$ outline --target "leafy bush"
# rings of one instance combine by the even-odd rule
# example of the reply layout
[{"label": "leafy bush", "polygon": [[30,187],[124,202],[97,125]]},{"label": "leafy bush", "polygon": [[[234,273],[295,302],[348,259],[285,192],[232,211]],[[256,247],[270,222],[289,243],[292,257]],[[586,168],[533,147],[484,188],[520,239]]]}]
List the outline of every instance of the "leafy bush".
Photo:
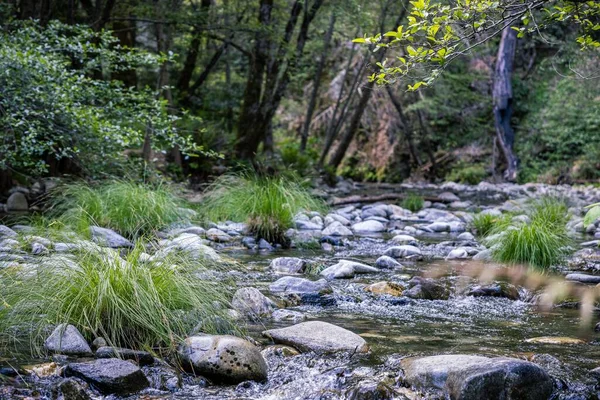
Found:
[{"label": "leafy bush", "polygon": [[529,222],[521,222],[515,225],[508,225],[496,226],[492,231],[493,235],[488,238],[488,242],[491,246],[493,258],[497,261],[514,264],[519,263],[527,264],[535,268],[546,269],[561,262],[567,254],[571,240],[566,231],[567,212],[567,205],[559,199],[545,198],[531,203],[528,213]]},{"label": "leafy bush", "polygon": [[181,255],[170,254],[159,260],[144,263],[142,256],[145,246],[139,242],[135,249],[123,259],[115,250],[90,248],[79,253],[75,261],[65,258],[52,258],[36,269],[0,270],[0,335],[5,343],[31,342],[33,352],[38,351],[47,334],[48,325],[67,323],[75,325],[89,341],[98,336],[105,338],[110,345],[138,349],[174,350],[198,325],[205,332],[234,331],[224,311],[231,295],[225,284],[217,280],[203,280],[198,277],[198,272],[207,271],[209,266]]},{"label": "leafy bush", "polygon": [[157,99],[156,94],[149,89],[124,88],[120,81],[95,79],[100,75],[146,67],[156,67],[167,59],[139,50],[121,48],[111,32],[103,31],[98,33],[81,26],[68,26],[52,20],[45,29],[31,21],[17,23],[0,33],[0,130],[4,134],[0,145],[0,170],[8,168],[28,176],[37,176],[48,172],[49,164],[67,160],[74,161],[75,170],[94,174],[117,170],[125,158],[123,150],[129,148],[141,148],[145,135],[150,132],[154,147],[167,149],[177,145],[185,152],[198,150],[188,137],[180,135],[174,127],[179,117],[168,114],[165,102]]},{"label": "leafy bush", "polygon": [[231,220],[247,222],[251,232],[259,238],[263,238],[268,241],[288,245],[289,241],[285,236],[285,231],[293,226],[293,216],[301,211],[322,211],[326,209],[324,202],[312,196],[307,188],[303,187],[298,181],[289,177],[279,177],[259,176],[250,174],[242,175],[225,175],[218,178],[207,190],[202,206],[202,214],[213,221]]},{"label": "leafy bush", "polygon": [[446,177],[447,181],[457,182],[467,184],[475,185],[479,183],[485,179],[488,175],[484,167],[480,165],[464,166],[459,165],[454,168]]},{"label": "leafy bush", "polygon": [[97,186],[89,186],[83,183],[75,183],[60,187],[54,192],[52,200],[54,204],[52,212],[57,218],[65,224],[80,232],[86,232],[90,225],[96,225],[112,229],[129,238],[139,237],[149,232],[162,229],[173,223],[180,222],[190,217],[183,208],[184,202],[179,198],[165,185],[151,186],[130,181],[115,181],[103,183]]},{"label": "leafy bush", "polygon": [[423,197],[413,193],[410,193],[406,198],[402,200],[401,207],[402,207],[409,210],[413,212],[416,212],[422,209],[424,204],[424,200]]}]

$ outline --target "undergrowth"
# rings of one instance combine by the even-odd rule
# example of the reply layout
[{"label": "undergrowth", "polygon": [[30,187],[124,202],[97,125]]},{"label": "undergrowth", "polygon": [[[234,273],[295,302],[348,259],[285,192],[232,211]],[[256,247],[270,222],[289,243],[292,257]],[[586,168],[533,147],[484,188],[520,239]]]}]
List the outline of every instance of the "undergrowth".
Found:
[{"label": "undergrowth", "polygon": [[424,200],[423,197],[413,193],[410,193],[406,198],[402,200],[401,207],[409,210],[413,212],[417,212],[422,209],[424,204]]}]

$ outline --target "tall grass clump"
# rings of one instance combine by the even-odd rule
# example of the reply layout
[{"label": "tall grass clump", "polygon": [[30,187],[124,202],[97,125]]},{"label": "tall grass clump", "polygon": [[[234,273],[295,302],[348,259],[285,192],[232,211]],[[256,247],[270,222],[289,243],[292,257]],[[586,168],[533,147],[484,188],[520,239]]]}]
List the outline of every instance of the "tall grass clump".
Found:
[{"label": "tall grass clump", "polygon": [[423,197],[413,193],[410,193],[406,198],[402,200],[401,207],[409,210],[413,212],[417,212],[422,209],[424,205],[424,201]]},{"label": "tall grass clump", "polygon": [[35,269],[6,269],[0,271],[0,335],[4,343],[11,343],[20,347],[20,343],[29,343],[34,354],[38,352],[48,333],[48,328],[61,323],[70,323],[77,327],[88,340],[102,336],[112,346],[159,351],[173,350],[197,327],[208,334],[232,330],[225,313],[230,297],[228,287],[220,281],[199,279],[197,273],[208,270],[209,265],[201,265],[183,255],[169,254],[159,260],[148,262],[143,256],[143,245],[138,243],[128,257],[122,258],[116,251],[92,247],[79,253],[75,259],[54,258]]},{"label": "tall grass clump", "polygon": [[63,186],[56,190],[52,197],[53,209],[52,214],[67,225],[80,232],[85,232],[91,224],[112,229],[131,239],[139,237],[155,230],[159,230],[173,223],[181,221],[187,217],[183,208],[184,202],[179,198],[165,185],[151,186],[130,181],[114,181],[92,186],[82,183],[76,183]]},{"label": "tall grass clump", "polygon": [[489,214],[484,214],[481,213],[474,215],[473,219],[470,224],[474,228],[476,233],[478,237],[483,238],[489,235],[492,231],[502,229],[500,228],[508,226],[510,220],[510,216],[496,216]]},{"label": "tall grass clump", "polygon": [[285,231],[293,226],[293,216],[302,211],[325,211],[326,207],[323,201],[313,196],[298,180],[288,176],[259,176],[252,174],[226,175],[220,177],[207,189],[202,205],[201,213],[207,218],[213,221],[233,220],[247,222],[251,233],[270,242],[280,243],[286,245],[288,241],[285,236]]},{"label": "tall grass clump", "polygon": [[560,199],[552,198],[543,198],[531,203],[526,211],[528,222],[519,222],[513,225],[506,225],[493,228],[487,243],[491,245],[492,257],[497,261],[512,264],[526,264],[538,269],[545,270],[560,263],[568,253],[571,240],[567,233],[566,224],[568,217],[566,203]]}]

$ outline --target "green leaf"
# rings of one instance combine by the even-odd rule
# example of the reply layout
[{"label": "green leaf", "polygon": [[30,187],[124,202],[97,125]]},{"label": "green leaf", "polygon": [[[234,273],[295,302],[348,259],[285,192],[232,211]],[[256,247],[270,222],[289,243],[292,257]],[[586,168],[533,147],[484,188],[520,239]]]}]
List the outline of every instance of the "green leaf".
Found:
[{"label": "green leaf", "polygon": [[367,42],[365,38],[357,38],[352,40],[353,43],[367,43]]}]

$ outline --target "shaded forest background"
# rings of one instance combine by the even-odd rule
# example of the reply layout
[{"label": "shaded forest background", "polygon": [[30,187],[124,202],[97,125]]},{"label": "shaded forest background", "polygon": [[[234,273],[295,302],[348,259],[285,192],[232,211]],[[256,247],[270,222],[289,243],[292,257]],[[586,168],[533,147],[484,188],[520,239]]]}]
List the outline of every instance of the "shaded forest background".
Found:
[{"label": "shaded forest background", "polygon": [[[408,179],[473,183],[501,180],[505,162],[496,140],[492,107],[492,83],[499,38],[488,42],[452,63],[434,85],[410,93],[402,82],[382,88],[367,80],[382,60],[399,56],[400,49],[376,52],[351,42],[364,34],[393,29],[406,18],[408,2],[385,0],[367,2],[355,0],[14,0],[1,5],[2,34],[17,37],[27,26],[43,34],[49,30],[72,40],[73,49],[87,34],[92,44],[102,42],[89,32],[107,32],[115,39],[94,57],[102,60],[87,70],[71,55],[78,50],[59,50],[72,58],[66,69],[79,70],[94,82],[105,82],[149,96],[137,98],[143,103],[152,98],[157,101],[155,110],[123,105],[122,120],[143,116],[143,128],[138,127],[135,141],[125,132],[114,153],[95,159],[78,139],[79,131],[72,127],[58,139],[53,137],[55,131],[41,127],[36,140],[53,144],[32,152],[44,164],[39,169],[8,161],[0,172],[4,187],[39,175],[76,174],[95,177],[107,173],[121,174],[142,159],[174,177],[200,182],[229,168],[250,164],[258,168],[290,169],[302,174],[341,175],[355,180],[399,182]],[[514,151],[518,159],[518,182],[573,183],[600,179],[600,83],[597,56],[580,51],[572,39],[577,33],[567,24],[517,41],[512,80],[514,94],[511,124],[515,131]],[[23,143],[15,123],[7,117],[15,93],[0,90],[0,122],[5,139],[4,157]],[[118,68],[121,59],[102,59],[103,54],[126,53],[133,49],[157,56],[150,62]],[[177,132],[161,136],[157,131],[160,124]],[[115,141],[98,130],[96,141]],[[29,33],[21,43],[38,45]],[[165,112],[160,121],[152,122],[152,113]],[[109,97],[96,106],[111,107]],[[67,26],[83,28],[75,35]]]}]

